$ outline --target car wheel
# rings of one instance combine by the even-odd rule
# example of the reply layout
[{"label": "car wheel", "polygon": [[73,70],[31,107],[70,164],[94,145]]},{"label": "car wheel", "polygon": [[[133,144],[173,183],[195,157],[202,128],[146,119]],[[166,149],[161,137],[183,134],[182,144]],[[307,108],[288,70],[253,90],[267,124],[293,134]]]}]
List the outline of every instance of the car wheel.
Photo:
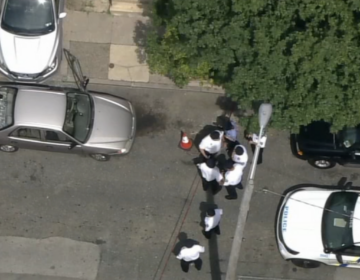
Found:
[{"label": "car wheel", "polygon": [[111,158],[110,157],[109,155],[101,154],[90,154],[90,156],[94,159],[98,161],[107,161]]},{"label": "car wheel", "polygon": [[291,262],[296,266],[303,268],[316,268],[320,266],[322,264],[319,262],[310,260],[302,259],[291,259]]},{"label": "car wheel", "polygon": [[309,159],[308,162],[311,165],[316,168],[321,169],[328,169],[333,168],[336,164],[337,163],[329,159],[325,158],[316,158],[314,159]]},{"label": "car wheel", "polygon": [[6,152],[10,153],[15,152],[18,150],[18,147],[10,145],[0,145],[0,149],[2,152]]}]

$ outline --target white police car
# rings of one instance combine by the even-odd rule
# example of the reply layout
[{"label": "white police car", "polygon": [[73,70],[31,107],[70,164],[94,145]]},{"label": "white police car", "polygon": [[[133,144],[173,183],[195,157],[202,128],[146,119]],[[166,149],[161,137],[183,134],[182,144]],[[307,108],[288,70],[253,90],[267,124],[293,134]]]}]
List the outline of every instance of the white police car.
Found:
[{"label": "white police car", "polygon": [[277,216],[276,229],[276,233],[279,250],[284,259],[291,261],[298,266],[306,268],[314,268],[322,264],[344,267],[354,267],[360,268],[360,187],[355,187],[351,186],[351,181],[345,184],[344,177],[337,186],[324,186],[305,184],[295,186],[287,190],[280,202]]}]

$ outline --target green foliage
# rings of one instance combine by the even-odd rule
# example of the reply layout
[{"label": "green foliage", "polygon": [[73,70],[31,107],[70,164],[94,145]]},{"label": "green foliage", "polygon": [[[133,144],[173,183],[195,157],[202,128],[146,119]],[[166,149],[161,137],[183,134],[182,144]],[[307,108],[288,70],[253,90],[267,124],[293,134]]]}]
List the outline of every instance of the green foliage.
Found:
[{"label": "green foliage", "polygon": [[[360,66],[360,0],[302,0],[292,1],[274,0],[238,1],[215,0],[157,0],[155,8],[154,23],[167,29],[164,36],[153,33],[148,42],[149,67],[156,72],[169,75],[178,85],[184,85],[191,79],[213,79],[218,84],[224,85],[228,94],[238,101],[242,109],[256,109],[256,104],[262,101],[271,102],[274,107],[271,125],[276,128],[291,130],[297,130],[300,125],[309,123],[314,120],[323,119],[333,124],[333,130],[341,129],[344,125],[353,126],[360,123],[360,101],[358,81]],[[245,121],[251,124],[257,121],[256,117]]]}]

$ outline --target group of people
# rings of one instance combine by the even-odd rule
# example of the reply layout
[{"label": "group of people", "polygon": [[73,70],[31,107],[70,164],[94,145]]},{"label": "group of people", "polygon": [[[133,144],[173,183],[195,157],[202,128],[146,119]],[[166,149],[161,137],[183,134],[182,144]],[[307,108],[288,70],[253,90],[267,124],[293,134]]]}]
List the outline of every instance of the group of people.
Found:
[{"label": "group of people", "polygon": [[[224,197],[229,200],[237,199],[237,193],[236,189],[243,189],[242,182],[243,171],[247,164],[248,160],[248,154],[245,146],[241,145],[237,139],[238,131],[236,123],[226,116],[221,123],[217,123],[218,128],[202,139],[199,145],[199,149],[201,154],[199,158],[195,162],[198,168],[202,178],[203,187],[204,191],[212,191],[214,195],[220,190],[223,185],[229,194]],[[196,269],[200,270],[202,263],[200,254],[205,252],[205,248],[198,244],[186,241],[177,257],[181,262],[181,267],[184,272],[188,272],[191,263],[195,264]],[[220,220],[223,213],[222,209],[213,209],[207,209],[204,221],[205,226],[203,233],[206,238],[210,239],[213,234],[220,235]],[[254,153],[258,141],[261,148],[257,164],[262,164],[262,154],[266,139],[266,135],[260,138],[255,134],[249,134],[244,136],[249,142]],[[225,148],[228,158],[221,165],[217,158],[222,148]]]},{"label": "group of people", "polygon": [[[243,189],[242,182],[243,171],[247,164],[248,160],[248,154],[245,146],[243,145],[237,140],[238,130],[235,122],[228,117],[224,117],[222,122],[218,123],[218,129],[203,138],[199,145],[200,154],[200,158],[197,162],[197,165],[200,171],[203,182],[204,191],[211,189],[215,194],[223,185],[229,194],[224,197],[229,200],[237,199],[237,193],[236,189]],[[250,142],[254,152],[255,145],[259,140],[257,135],[253,134],[254,135],[246,135],[246,139]],[[225,162],[219,163],[217,157],[223,147],[227,152],[228,158]],[[261,140],[260,145],[264,147],[266,139],[264,135]],[[262,161],[262,150],[261,148],[258,163],[259,165]]]}]

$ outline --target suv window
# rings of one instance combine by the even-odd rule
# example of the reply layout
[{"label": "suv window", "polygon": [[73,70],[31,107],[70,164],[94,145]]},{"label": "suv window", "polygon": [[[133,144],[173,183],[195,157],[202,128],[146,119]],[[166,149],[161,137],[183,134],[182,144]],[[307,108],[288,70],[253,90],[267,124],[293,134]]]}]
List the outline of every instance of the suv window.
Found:
[{"label": "suv window", "polygon": [[342,146],[348,148],[352,146],[357,144],[357,147],[360,141],[360,134],[358,129],[356,128],[345,128],[339,132],[339,138],[340,146]]},{"label": "suv window", "polygon": [[325,205],[322,221],[322,236],[325,249],[338,249],[338,248],[351,246],[354,242],[353,237],[353,231],[352,227],[353,219],[353,215],[356,203],[359,195],[353,192],[335,192],[330,195]]},{"label": "suv window", "polygon": [[0,130],[4,129],[12,125],[14,120],[14,113],[15,99],[17,90],[15,88],[1,87],[0,88]]},{"label": "suv window", "polygon": [[32,139],[41,140],[41,132],[39,129],[25,128],[20,128],[11,133],[10,136],[14,136],[15,137]]}]

